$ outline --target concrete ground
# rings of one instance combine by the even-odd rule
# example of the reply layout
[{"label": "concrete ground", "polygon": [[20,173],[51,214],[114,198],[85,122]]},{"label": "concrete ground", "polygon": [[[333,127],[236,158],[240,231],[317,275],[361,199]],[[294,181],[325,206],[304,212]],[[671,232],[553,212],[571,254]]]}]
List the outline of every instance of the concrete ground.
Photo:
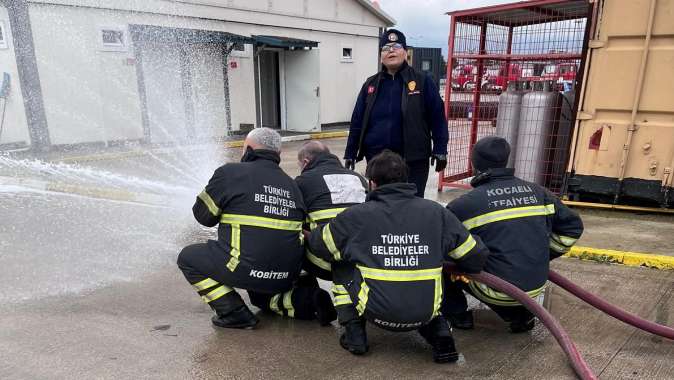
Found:
[{"label": "concrete ground", "polygon": [[[264,314],[258,331],[219,330],[210,326],[210,311],[189,287],[175,265],[176,256],[183,245],[213,237],[213,230],[197,226],[190,214],[191,204],[214,168],[224,161],[236,159],[240,152],[235,148],[218,155],[194,149],[155,156],[90,162],[78,166],[50,167],[34,162],[11,165],[0,162],[0,175],[29,175],[52,181],[80,182],[94,186],[126,187],[157,193],[172,201],[164,207],[32,190],[21,186],[0,186],[0,287],[0,379],[134,378],[414,378],[573,378],[573,373],[557,343],[541,325],[530,334],[510,335],[503,324],[488,310],[477,311],[477,330],[455,332],[462,358],[458,364],[438,365],[431,362],[429,349],[415,333],[392,334],[372,327],[369,331],[371,354],[356,358],[338,347],[339,326],[322,328],[314,323],[290,320]],[[551,311],[565,327],[596,374],[605,379],[670,379],[674,373],[674,344],[625,325],[593,309],[556,287],[551,292]],[[561,259],[552,264],[555,269],[583,287],[643,317],[673,326],[674,272]],[[673,217],[581,210],[587,230],[579,244],[593,247],[670,254],[674,253]],[[444,203],[461,194],[459,190],[436,191],[437,176],[431,176],[426,196]],[[298,174],[294,156],[299,143],[288,143],[282,165],[290,175]],[[345,139],[324,140],[335,152],[342,153]]]}]

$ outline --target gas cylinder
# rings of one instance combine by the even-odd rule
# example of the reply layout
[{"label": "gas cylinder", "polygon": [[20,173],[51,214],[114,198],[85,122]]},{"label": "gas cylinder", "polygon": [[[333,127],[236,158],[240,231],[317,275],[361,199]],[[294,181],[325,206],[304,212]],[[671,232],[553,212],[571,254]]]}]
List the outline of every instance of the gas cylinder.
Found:
[{"label": "gas cylinder", "polygon": [[575,98],[575,90],[572,90],[562,93],[558,124],[554,133],[554,138],[552,144],[549,148],[552,151],[551,180],[549,187],[555,189],[561,188],[564,175],[572,137],[572,133],[575,119],[573,110]]},{"label": "gas cylinder", "polygon": [[542,91],[533,91],[525,94],[522,99],[515,158],[515,175],[525,180],[539,184],[544,186],[546,179],[546,170],[549,166],[550,161],[548,148],[550,144],[551,136],[556,120],[557,110],[560,104],[561,95],[555,91],[551,91],[550,85],[546,82]]},{"label": "gas cylinder", "polygon": [[511,153],[506,167],[513,168],[515,162],[520,116],[521,107],[524,91],[520,90],[516,82],[509,82],[506,91],[499,96],[498,108],[496,122],[496,136],[501,137],[508,141],[511,147]]}]

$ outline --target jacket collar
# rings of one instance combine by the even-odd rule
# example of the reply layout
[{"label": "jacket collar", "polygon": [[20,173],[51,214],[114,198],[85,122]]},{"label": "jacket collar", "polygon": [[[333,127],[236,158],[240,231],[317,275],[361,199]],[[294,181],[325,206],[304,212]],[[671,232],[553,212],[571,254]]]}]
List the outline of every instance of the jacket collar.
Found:
[{"label": "jacket collar", "polygon": [[487,172],[480,173],[473,178],[470,183],[474,188],[492,181],[510,179],[514,178],[514,174],[515,170],[512,168],[493,168],[486,171]]},{"label": "jacket collar", "polygon": [[378,187],[374,190],[368,193],[366,201],[390,201],[407,199],[411,199],[415,198],[416,191],[416,185],[408,183],[392,183],[394,184],[389,184]]},{"label": "jacket collar", "polygon": [[304,168],[301,173],[303,173],[314,168],[325,165],[328,166],[338,166],[339,168],[343,168],[341,162],[337,156],[333,154],[325,152],[323,152],[316,155]]},{"label": "jacket collar", "polygon": [[[404,60],[400,68],[396,73],[395,77],[397,78],[399,76],[403,76],[403,73],[407,71],[410,68],[406,60]],[[382,64],[381,66],[381,70],[380,74],[383,76],[391,76],[388,72],[386,67]]]},{"label": "jacket collar", "polygon": [[274,151],[261,149],[255,150],[247,150],[243,156],[240,162],[266,161],[271,161],[277,164],[281,162],[280,154]]}]

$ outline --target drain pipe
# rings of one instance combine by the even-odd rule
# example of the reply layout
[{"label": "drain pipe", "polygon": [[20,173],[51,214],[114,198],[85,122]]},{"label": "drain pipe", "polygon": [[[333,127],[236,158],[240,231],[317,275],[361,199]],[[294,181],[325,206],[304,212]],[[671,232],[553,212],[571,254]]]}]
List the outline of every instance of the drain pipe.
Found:
[{"label": "drain pipe", "polygon": [[[491,274],[484,272],[476,274],[461,274],[506,294],[519,302],[539,318],[552,334],[560,345],[568,357],[575,372],[581,380],[596,380],[597,378],[582,357],[571,339],[563,328],[555,318],[545,309],[524,292],[515,286]],[[454,265],[450,264],[445,264],[445,271],[451,273],[459,273]]]},{"label": "drain pipe", "polygon": [[642,93],[643,81],[648,60],[652,31],[657,0],[651,0],[650,4],[649,19],[646,33],[637,82],[635,89],[630,123],[626,139],[623,148],[620,164],[618,184],[614,198],[614,204],[618,203],[622,191],[628,157],[632,142],[633,136],[637,129],[636,119]]},{"label": "drain pipe", "polygon": [[556,272],[550,269],[549,274],[549,280],[592,306],[617,319],[647,332],[672,340],[674,340],[674,329],[641,318],[631,313],[617,307],[607,302],[601,298],[581,288]]}]

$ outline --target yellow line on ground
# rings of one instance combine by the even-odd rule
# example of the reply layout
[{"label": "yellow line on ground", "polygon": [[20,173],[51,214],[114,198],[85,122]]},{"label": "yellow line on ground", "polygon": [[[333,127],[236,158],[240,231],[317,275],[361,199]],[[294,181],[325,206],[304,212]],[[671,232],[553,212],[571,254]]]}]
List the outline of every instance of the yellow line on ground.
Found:
[{"label": "yellow line on ground", "polygon": [[311,135],[311,139],[319,139],[336,138],[347,137],[348,135],[348,131],[335,131],[331,132],[326,132],[312,133]]},{"label": "yellow line on ground", "polygon": [[670,209],[650,207],[645,207],[622,205],[606,204],[585,202],[581,202],[564,200],[563,203],[567,205],[572,206],[587,208],[606,209],[626,211],[642,212],[659,213],[670,214],[674,214],[674,209]]},{"label": "yellow line on ground", "polygon": [[565,255],[565,257],[570,257],[607,263],[616,263],[628,266],[638,267],[642,266],[652,268],[664,270],[674,270],[674,256],[670,256],[624,251],[601,249],[586,247],[573,247],[570,252]]}]

